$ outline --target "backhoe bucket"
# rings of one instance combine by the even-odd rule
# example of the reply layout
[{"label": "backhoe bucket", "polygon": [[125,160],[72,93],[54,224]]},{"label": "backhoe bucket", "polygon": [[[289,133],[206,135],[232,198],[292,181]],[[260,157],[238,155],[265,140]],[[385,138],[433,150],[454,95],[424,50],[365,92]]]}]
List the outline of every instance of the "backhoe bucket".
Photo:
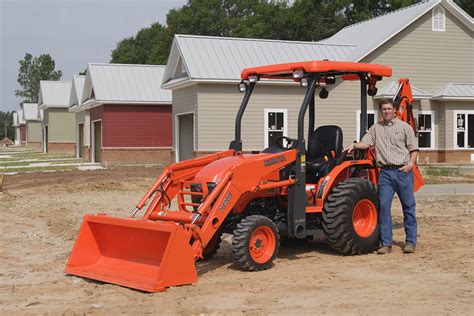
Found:
[{"label": "backhoe bucket", "polygon": [[124,286],[148,292],[164,291],[167,287],[188,284],[197,282],[197,274],[194,264],[193,253],[183,227],[172,222],[158,222],[111,217],[104,215],[86,215],[83,222],[68,261],[65,272],[70,274]]}]

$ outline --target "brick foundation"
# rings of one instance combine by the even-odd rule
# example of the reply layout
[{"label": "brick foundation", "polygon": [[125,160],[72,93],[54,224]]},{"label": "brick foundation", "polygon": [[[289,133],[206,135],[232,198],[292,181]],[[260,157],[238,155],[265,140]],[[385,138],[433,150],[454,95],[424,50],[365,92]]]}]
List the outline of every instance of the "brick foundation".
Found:
[{"label": "brick foundation", "polygon": [[70,154],[75,156],[76,154],[75,147],[75,143],[48,143],[48,152],[51,153],[63,153]]},{"label": "brick foundation", "polygon": [[87,162],[91,162],[92,161],[91,148],[90,150],[89,146],[84,146],[83,149],[83,160]]},{"label": "brick foundation", "polygon": [[461,163],[471,162],[471,154],[474,154],[474,149],[467,150],[426,150],[420,151],[419,157],[418,161],[423,164],[432,163]]},{"label": "brick foundation", "polygon": [[144,148],[146,149],[136,148],[121,148],[117,149],[113,148],[102,148],[102,165],[112,166],[115,165],[138,164],[161,164],[165,166],[169,165],[172,161],[171,152],[171,148],[160,148],[152,149]]}]

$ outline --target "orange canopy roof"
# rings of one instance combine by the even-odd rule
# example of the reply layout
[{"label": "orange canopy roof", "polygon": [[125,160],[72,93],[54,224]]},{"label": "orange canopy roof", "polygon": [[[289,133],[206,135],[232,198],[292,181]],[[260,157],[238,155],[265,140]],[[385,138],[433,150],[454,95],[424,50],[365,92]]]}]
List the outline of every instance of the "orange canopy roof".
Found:
[{"label": "orange canopy roof", "polygon": [[[353,62],[327,61],[309,61],[307,62],[300,62],[281,64],[277,64],[257,67],[247,68],[241,72],[241,78],[247,80],[249,76],[256,75],[266,78],[278,77],[279,79],[284,78],[292,79],[292,75],[295,70],[302,70],[308,73],[344,72],[355,73],[360,72],[382,77],[389,77],[393,74],[391,67],[383,65]],[[348,76],[347,79],[352,78]]]}]

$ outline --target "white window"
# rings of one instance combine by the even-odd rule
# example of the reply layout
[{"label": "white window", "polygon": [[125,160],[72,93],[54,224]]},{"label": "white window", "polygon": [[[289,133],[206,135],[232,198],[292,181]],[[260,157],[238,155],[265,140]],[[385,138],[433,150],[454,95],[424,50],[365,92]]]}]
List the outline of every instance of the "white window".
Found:
[{"label": "white window", "polygon": [[275,141],[277,137],[283,136],[287,136],[287,109],[264,109],[264,147],[266,148],[270,146],[275,146]]},{"label": "white window", "polygon": [[440,6],[436,6],[432,11],[432,30],[435,31],[445,31],[445,9]]},{"label": "white window", "polygon": [[[378,112],[373,110],[368,110],[367,113],[367,131],[378,119]],[[360,138],[360,126],[361,124],[360,119],[361,111],[359,110],[357,110],[356,117],[357,126],[356,131],[356,138],[359,142]]]},{"label": "white window", "polygon": [[434,111],[420,111],[418,114],[418,144],[419,148],[434,149],[435,140],[434,121]]},{"label": "white window", "polygon": [[454,118],[455,119],[454,126],[454,140],[455,148],[463,149],[474,148],[474,111],[454,111]]}]

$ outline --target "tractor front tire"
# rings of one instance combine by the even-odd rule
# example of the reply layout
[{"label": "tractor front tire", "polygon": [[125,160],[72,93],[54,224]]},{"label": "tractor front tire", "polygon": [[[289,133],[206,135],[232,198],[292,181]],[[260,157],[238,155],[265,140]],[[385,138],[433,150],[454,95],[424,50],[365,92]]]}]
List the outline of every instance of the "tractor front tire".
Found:
[{"label": "tractor front tire", "polygon": [[274,222],[267,217],[259,215],[253,215],[243,218],[237,226],[233,233],[232,252],[235,263],[243,269],[249,271],[257,271],[269,269],[277,255],[279,250],[279,236],[278,229]]},{"label": "tractor front tire", "polygon": [[358,255],[368,253],[376,250],[379,245],[379,227],[378,223],[379,205],[377,193],[376,189],[373,183],[365,179],[359,178],[350,178],[340,183],[335,187],[324,203],[323,218],[323,227],[326,239],[330,246],[344,255]]}]

